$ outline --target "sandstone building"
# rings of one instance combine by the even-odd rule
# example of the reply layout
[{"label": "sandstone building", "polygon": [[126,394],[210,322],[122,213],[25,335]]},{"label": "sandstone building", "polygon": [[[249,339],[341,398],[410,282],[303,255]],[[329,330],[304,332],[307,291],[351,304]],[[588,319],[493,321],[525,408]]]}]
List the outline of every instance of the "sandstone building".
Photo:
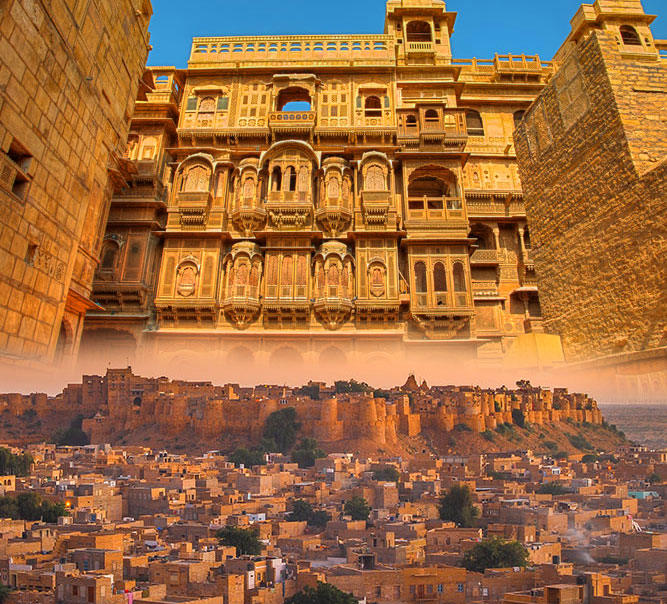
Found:
[{"label": "sandstone building", "polygon": [[654,40],[649,26],[655,17],[645,14],[639,0],[600,0],[593,5],[584,5],[574,17],[572,32],[554,59],[560,67],[518,128],[516,139],[543,305],[546,331],[562,335],[567,361],[577,361],[628,397],[665,396],[667,383],[667,41]]},{"label": "sandstone building", "polygon": [[127,163],[122,157],[148,51],[148,25],[152,12],[150,0],[55,0],[48,2],[28,0],[1,0],[0,5],[0,361],[39,363],[76,356],[86,310],[97,307],[90,299],[93,277],[97,267],[113,188],[123,183]]},{"label": "sandstone building", "polygon": [[553,65],[535,56],[497,55],[491,60],[454,60],[449,42],[456,16],[439,0],[388,0],[384,35],[196,38],[187,69],[160,67],[148,70],[155,86],[138,97],[125,157],[136,167],[129,184],[114,196],[92,297],[101,307],[88,313],[82,347],[88,357],[97,344],[107,357],[125,358],[128,350],[180,363],[198,350],[213,360],[248,359],[290,363],[397,358],[409,352],[451,352],[462,358],[501,359],[517,339],[541,332],[541,311],[513,138],[514,129],[553,73]]}]

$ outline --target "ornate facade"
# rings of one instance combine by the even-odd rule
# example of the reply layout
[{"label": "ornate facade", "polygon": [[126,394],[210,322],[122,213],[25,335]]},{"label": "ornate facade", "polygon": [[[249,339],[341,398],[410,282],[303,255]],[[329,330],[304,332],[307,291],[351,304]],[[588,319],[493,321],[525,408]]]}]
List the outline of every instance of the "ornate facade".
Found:
[{"label": "ornate facade", "polygon": [[188,69],[152,68],[153,89],[138,99],[126,155],[136,168],[130,183],[113,201],[93,297],[104,310],[89,312],[82,348],[88,352],[101,341],[106,355],[129,348],[173,358],[195,348],[221,358],[265,357],[285,360],[363,359],[372,354],[396,355],[408,350],[451,351],[473,358],[502,359],[518,338],[541,331],[541,314],[513,138],[514,128],[553,72],[553,66],[535,56],[499,56],[487,61],[452,59],[450,40],[456,16],[439,0],[388,0],[384,35],[195,38]]}]

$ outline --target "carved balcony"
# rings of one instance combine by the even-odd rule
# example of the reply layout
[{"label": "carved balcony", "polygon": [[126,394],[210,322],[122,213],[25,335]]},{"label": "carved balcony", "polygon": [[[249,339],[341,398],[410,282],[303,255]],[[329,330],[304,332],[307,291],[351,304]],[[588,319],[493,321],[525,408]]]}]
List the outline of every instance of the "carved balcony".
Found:
[{"label": "carved balcony", "polygon": [[493,297],[497,297],[499,293],[498,290],[498,285],[497,281],[493,280],[487,280],[483,281],[473,281],[472,284],[473,294],[475,298]]},{"label": "carved balcony", "polygon": [[230,213],[230,219],[235,228],[247,237],[251,237],[255,231],[259,230],[266,223],[267,212],[254,201],[248,204],[244,203],[239,206],[234,207]]},{"label": "carved balcony", "polygon": [[390,225],[390,211],[392,206],[391,201],[391,191],[362,191],[362,205],[363,219],[367,229],[383,229]]},{"label": "carved balcony", "polygon": [[435,45],[431,40],[426,40],[422,41],[407,41],[407,52],[412,55],[425,55],[434,54],[436,50]]},{"label": "carved balcony", "polygon": [[239,329],[246,329],[256,320],[260,313],[261,306],[258,289],[257,287],[235,286],[231,294],[223,301],[222,308],[229,320]]},{"label": "carved balcony", "polygon": [[435,222],[460,222],[466,220],[466,214],[462,198],[428,197],[412,197],[408,198],[408,206],[407,221],[410,226],[414,228],[418,228],[425,225],[429,229]]},{"label": "carved balcony", "polygon": [[344,231],[350,224],[352,217],[352,211],[348,208],[338,204],[333,204],[317,209],[316,214],[316,219],[328,236],[335,238]]},{"label": "carved balcony", "polygon": [[308,193],[292,191],[274,191],[269,193],[269,197],[266,206],[266,210],[268,217],[270,226],[278,230],[298,230],[312,225],[313,208],[312,204],[308,198]]},{"label": "carved balcony", "polygon": [[505,255],[503,250],[491,249],[476,249],[471,256],[471,264],[475,265],[488,266],[497,265],[505,261]]},{"label": "carved balcony", "polygon": [[328,329],[333,330],[338,329],[348,321],[352,314],[354,306],[351,300],[344,296],[333,295],[329,297],[321,297],[317,299],[314,304],[314,311],[318,317]]},{"label": "carved balcony", "polygon": [[269,128],[273,134],[284,134],[292,136],[304,135],[309,137],[314,129],[316,122],[316,113],[313,111],[282,111],[280,112],[271,112],[269,115]]},{"label": "carved balcony", "polygon": [[534,258],[533,253],[531,249],[524,249],[522,258],[524,266],[528,268],[534,268]]},{"label": "carved balcony", "polygon": [[469,324],[474,314],[474,306],[472,298],[468,292],[443,292],[439,293],[412,293],[410,311],[414,324],[430,339],[452,339]]},{"label": "carved balcony", "polygon": [[204,192],[178,192],[176,195],[176,203],[177,203],[181,227],[188,229],[204,229],[208,218],[208,212],[212,198],[211,194],[208,190]]}]

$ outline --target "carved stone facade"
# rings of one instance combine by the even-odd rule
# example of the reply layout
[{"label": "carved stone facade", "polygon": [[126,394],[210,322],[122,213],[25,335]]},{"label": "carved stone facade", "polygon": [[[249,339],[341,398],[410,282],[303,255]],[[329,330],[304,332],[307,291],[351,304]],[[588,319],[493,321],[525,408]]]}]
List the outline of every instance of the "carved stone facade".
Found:
[{"label": "carved stone facade", "polygon": [[[115,279],[105,281],[101,268],[94,293],[104,310],[89,313],[85,349],[102,340],[106,349],[121,343],[143,352],[174,357],[197,346],[217,357],[260,354],[286,357],[279,347],[311,346],[309,355],[347,354],[346,345],[361,359],[365,351],[381,348],[388,354],[409,349],[457,351],[471,358],[502,359],[516,339],[541,330],[541,314],[512,133],[518,121],[553,73],[553,66],[535,57],[498,55],[490,61],[453,60],[449,43],[456,16],[440,0],[389,0],[384,35],[223,38],[195,38],[187,69],[151,69],[155,88],[137,103],[127,158],[151,166],[151,181],[137,181],[114,199],[107,235],[109,248],[118,250]],[[130,233],[143,241],[131,291],[141,283],[143,295],[125,295],[130,281],[126,275]]]}]

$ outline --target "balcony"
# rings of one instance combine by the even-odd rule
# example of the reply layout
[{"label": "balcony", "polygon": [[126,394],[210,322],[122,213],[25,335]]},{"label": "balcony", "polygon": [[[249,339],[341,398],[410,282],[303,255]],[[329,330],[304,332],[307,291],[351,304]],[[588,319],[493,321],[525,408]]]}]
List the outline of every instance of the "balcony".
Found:
[{"label": "balcony", "polygon": [[270,225],[274,228],[280,230],[290,230],[301,229],[312,224],[313,207],[312,204],[308,199],[309,193],[305,192],[287,191],[273,191],[269,193],[268,201],[265,206]]},{"label": "balcony", "polygon": [[234,207],[230,213],[230,219],[235,227],[247,237],[251,237],[255,231],[259,230],[266,220],[267,212],[255,202],[248,204],[242,204],[241,207]]},{"label": "balcony", "polygon": [[413,221],[456,221],[464,220],[466,217],[462,198],[446,198],[426,197],[420,198],[410,197],[408,200],[408,220]]},{"label": "balcony", "polygon": [[348,208],[337,204],[335,205],[327,205],[316,210],[316,219],[322,226],[325,232],[331,237],[335,238],[347,228],[351,221],[352,217],[352,211]]},{"label": "balcony", "polygon": [[280,112],[271,112],[269,115],[269,127],[274,134],[305,135],[309,135],[315,127],[316,121],[316,113],[312,111],[296,112],[298,111],[282,111]]},{"label": "balcony", "polygon": [[351,300],[344,296],[339,296],[334,293],[332,296],[319,298],[315,301],[314,308],[315,313],[328,329],[333,330],[339,329],[352,315],[353,308],[353,304]]},{"label": "balcony", "polygon": [[364,222],[367,228],[372,229],[382,229],[388,227],[391,204],[391,191],[362,191],[362,209]]},{"label": "balcony", "polygon": [[491,249],[479,249],[474,251],[471,257],[471,265],[483,265],[490,266],[499,264],[505,260],[505,255],[503,250]]},{"label": "balcony", "polygon": [[545,67],[549,68],[551,64],[543,64],[539,56],[515,55],[510,54],[504,55],[496,54],[493,62],[497,80],[539,81],[545,71]]},{"label": "balcony", "polygon": [[464,151],[468,138],[464,109],[453,109],[431,108],[424,106],[419,110],[399,111],[399,124],[398,141],[405,146],[412,147],[419,145],[423,147],[437,145],[444,147],[448,151],[460,152]]},{"label": "balcony", "polygon": [[234,324],[238,329],[245,329],[256,320],[259,315],[261,304],[259,298],[259,294],[258,287],[238,286],[234,286],[230,296],[225,299],[222,305],[223,310],[227,316]]},{"label": "balcony", "polygon": [[180,221],[181,228],[201,230],[205,228],[208,217],[208,212],[212,198],[210,191],[200,192],[187,192],[181,191],[176,194],[176,200]]},{"label": "balcony", "polygon": [[428,40],[429,41],[423,40],[425,41],[407,41],[407,52],[410,54],[434,54],[436,49],[435,50],[435,45],[432,41]]}]

